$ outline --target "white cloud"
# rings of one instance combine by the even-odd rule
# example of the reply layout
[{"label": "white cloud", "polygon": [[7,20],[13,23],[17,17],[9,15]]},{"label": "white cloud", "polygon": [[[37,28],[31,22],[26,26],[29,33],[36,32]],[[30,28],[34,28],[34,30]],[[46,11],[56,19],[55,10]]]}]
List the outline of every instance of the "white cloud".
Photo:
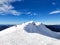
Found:
[{"label": "white cloud", "polygon": [[56,5],[56,2],[52,2],[52,5]]},{"label": "white cloud", "polygon": [[39,15],[37,13],[33,13],[33,15]]},{"label": "white cloud", "polygon": [[32,16],[33,15],[39,15],[36,13],[32,12],[28,12],[25,14],[30,15]]},{"label": "white cloud", "polygon": [[56,14],[60,13],[60,10],[55,10],[57,11],[53,11],[48,14]]},{"label": "white cloud", "polygon": [[16,11],[17,10],[10,10],[10,12],[14,15],[18,16],[22,14],[21,13]]},{"label": "white cloud", "polygon": [[32,14],[30,13],[32,12],[27,12],[28,15]]},{"label": "white cloud", "polygon": [[20,12],[19,12],[15,10],[14,11],[14,6],[13,6],[9,3],[17,1],[22,1],[20,0],[0,0],[0,14],[3,15],[9,14],[16,15],[20,15]]}]

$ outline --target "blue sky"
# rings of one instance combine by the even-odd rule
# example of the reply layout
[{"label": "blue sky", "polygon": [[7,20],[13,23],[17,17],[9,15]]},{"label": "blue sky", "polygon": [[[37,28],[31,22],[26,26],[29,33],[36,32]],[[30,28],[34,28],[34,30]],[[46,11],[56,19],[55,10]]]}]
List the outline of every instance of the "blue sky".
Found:
[{"label": "blue sky", "polygon": [[1,0],[0,3],[0,24],[19,24],[24,22],[34,20],[32,21],[37,21],[41,22],[45,24],[60,24],[60,0]]}]

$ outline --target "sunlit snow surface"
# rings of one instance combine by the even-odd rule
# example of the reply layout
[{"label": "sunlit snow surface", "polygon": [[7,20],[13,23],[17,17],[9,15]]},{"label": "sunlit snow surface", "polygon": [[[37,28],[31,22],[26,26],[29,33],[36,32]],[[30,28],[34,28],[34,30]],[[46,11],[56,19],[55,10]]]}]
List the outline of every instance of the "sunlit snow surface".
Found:
[{"label": "sunlit snow surface", "polygon": [[60,45],[60,34],[57,33],[52,31],[44,26],[42,23],[36,22],[36,23],[32,21],[24,23],[23,24],[14,26],[4,30],[0,32],[0,45]]}]

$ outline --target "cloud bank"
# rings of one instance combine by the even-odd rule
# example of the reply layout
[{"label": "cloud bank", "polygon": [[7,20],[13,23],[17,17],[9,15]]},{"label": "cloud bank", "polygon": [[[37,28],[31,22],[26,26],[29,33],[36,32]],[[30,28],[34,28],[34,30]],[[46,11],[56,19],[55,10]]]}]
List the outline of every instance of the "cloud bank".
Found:
[{"label": "cloud bank", "polygon": [[13,15],[18,16],[23,14],[32,16],[33,15],[39,15],[37,13],[25,10],[27,11],[24,12],[20,12],[16,10],[13,10],[16,8],[10,4],[17,1],[23,1],[21,0],[0,0],[0,15],[6,15],[10,14]]},{"label": "cloud bank", "polygon": [[0,15],[12,14],[13,15],[21,15],[19,14],[21,13],[16,10],[14,10],[14,6],[11,5],[11,3],[17,1],[22,1],[20,0],[0,0]]}]

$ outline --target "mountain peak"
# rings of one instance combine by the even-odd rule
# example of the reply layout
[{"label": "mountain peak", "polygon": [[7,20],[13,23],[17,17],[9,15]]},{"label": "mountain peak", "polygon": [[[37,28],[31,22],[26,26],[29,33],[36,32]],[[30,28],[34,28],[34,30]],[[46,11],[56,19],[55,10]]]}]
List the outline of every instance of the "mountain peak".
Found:
[{"label": "mountain peak", "polygon": [[35,25],[39,25],[43,23],[40,22],[30,21],[23,24],[27,25],[31,24]]}]

